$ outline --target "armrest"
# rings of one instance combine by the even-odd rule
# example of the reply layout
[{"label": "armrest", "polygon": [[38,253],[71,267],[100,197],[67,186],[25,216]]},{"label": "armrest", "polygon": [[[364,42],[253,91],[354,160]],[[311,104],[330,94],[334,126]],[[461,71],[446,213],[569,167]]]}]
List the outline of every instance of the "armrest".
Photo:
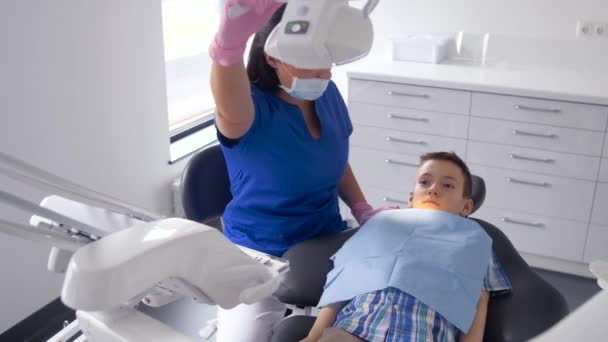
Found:
[{"label": "armrest", "polygon": [[568,314],[568,308],[564,298],[556,289],[528,267],[508,276],[514,289],[510,293],[500,296],[492,297],[489,302],[484,340],[493,342],[526,341],[546,330]]},{"label": "armrest", "polygon": [[322,294],[326,278],[327,273],[333,268],[333,264],[330,258],[358,229],[351,229],[343,232],[327,236],[320,237],[302,242],[289,249],[282,257],[288,259],[290,264],[290,271],[285,274],[275,295],[281,302],[301,306],[316,306]]}]

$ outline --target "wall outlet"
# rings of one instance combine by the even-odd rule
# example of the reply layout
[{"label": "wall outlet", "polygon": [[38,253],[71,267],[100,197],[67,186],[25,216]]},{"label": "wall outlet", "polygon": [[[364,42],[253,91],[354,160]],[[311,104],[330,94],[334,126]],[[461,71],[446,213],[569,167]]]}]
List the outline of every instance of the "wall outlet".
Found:
[{"label": "wall outlet", "polygon": [[577,37],[582,38],[604,38],[608,39],[608,22],[593,21],[585,20],[580,20],[577,22],[576,33]]},{"label": "wall outlet", "polygon": [[598,23],[595,27],[595,36],[600,37],[606,39],[608,39],[608,23]]},{"label": "wall outlet", "polygon": [[577,23],[576,31],[577,37],[591,37],[594,33],[594,28],[595,30],[593,23],[589,22],[590,21],[579,20]]}]

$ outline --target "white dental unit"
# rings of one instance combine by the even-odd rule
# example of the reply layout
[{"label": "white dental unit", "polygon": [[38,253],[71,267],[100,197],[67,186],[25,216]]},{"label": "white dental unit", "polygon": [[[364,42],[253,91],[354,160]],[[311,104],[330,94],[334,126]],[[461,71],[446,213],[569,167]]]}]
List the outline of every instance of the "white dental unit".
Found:
[{"label": "white dental unit", "polygon": [[[30,226],[0,219],[0,232],[30,240],[43,242],[53,246],[48,262],[49,271],[66,274],[61,296],[64,303],[77,311],[77,320],[61,331],[52,341],[65,341],[82,332],[76,341],[193,341],[188,337],[134,309],[140,302],[154,306],[160,306],[185,296],[201,303],[215,304],[228,309],[242,303],[252,303],[273,293],[289,266],[287,261],[233,245],[216,229],[194,222],[178,218],[164,218],[105,195],[88,189],[29,165],[0,151],[0,173],[18,181],[37,186],[56,194],[45,198],[39,206],[0,189],[0,201],[33,214]],[[350,6],[348,0],[289,0],[283,19],[266,42],[265,51],[273,57],[302,68],[325,68],[359,59],[369,52],[373,39],[373,28],[369,17],[379,0],[368,0],[360,10]],[[591,341],[595,337],[608,338],[608,327],[599,321],[608,315],[608,293],[604,290],[535,341],[562,341],[564,336],[578,337],[589,336]],[[592,263],[592,270],[603,288],[608,282],[608,262]]]},{"label": "white dental unit", "polygon": [[104,341],[149,341],[154,340],[187,341],[191,339],[135,309],[140,302],[153,306],[160,306],[187,296],[200,303],[215,304],[225,308],[231,308],[241,303],[253,303],[273,293],[279,283],[280,275],[288,270],[288,263],[277,258],[231,244],[218,230],[195,222],[177,218],[163,218],[82,187],[31,166],[0,151],[0,173],[13,179],[67,196],[77,198],[87,204],[56,195],[49,196],[39,205],[0,190],[0,202],[33,213],[29,226],[0,219],[0,231],[18,237],[47,243],[53,247],[49,256],[48,270],[66,274],[61,294],[62,302],[76,310],[77,320],[57,335],[53,340],[65,341],[82,330],[79,340]]}]

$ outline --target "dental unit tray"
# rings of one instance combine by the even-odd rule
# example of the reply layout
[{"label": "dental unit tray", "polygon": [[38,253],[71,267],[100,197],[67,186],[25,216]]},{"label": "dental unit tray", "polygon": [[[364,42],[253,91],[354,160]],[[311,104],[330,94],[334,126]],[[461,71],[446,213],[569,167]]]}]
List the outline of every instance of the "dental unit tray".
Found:
[{"label": "dental unit tray", "polygon": [[[78,328],[73,324],[62,330],[62,334],[83,332],[79,342],[85,338],[90,341],[134,341],[155,340],[192,341],[187,337],[135,309],[140,302],[152,306],[161,306],[187,296],[197,302],[230,308],[242,303],[250,304],[272,295],[278,286],[282,275],[289,270],[289,261],[230,243],[217,229],[195,222],[179,218],[166,218],[89,189],[32,166],[0,151],[0,173],[28,185],[32,185],[60,194],[48,196],[37,204],[0,189],[0,202],[32,214],[29,225],[0,219],[0,232],[52,246],[47,268],[53,272],[66,273],[61,295],[62,301],[76,311]],[[62,336],[59,340],[70,337]]]}]

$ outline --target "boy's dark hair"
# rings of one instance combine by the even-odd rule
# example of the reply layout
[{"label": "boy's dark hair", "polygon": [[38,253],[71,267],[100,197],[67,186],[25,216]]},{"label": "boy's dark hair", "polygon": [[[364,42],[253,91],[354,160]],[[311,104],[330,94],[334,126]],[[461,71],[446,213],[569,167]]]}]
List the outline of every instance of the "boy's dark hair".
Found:
[{"label": "boy's dark hair", "polygon": [[463,174],[464,179],[463,190],[463,197],[467,198],[471,198],[472,194],[472,179],[471,174],[465,162],[453,152],[430,152],[420,156],[420,165],[430,160],[438,160],[447,161],[451,162],[460,168]]},{"label": "boy's dark hair", "polygon": [[286,4],[278,8],[269,20],[255,35],[250,49],[247,66],[247,73],[250,82],[262,90],[272,92],[276,91],[280,82],[274,68],[267,63],[264,51],[264,47],[269,35],[282,19]]}]

